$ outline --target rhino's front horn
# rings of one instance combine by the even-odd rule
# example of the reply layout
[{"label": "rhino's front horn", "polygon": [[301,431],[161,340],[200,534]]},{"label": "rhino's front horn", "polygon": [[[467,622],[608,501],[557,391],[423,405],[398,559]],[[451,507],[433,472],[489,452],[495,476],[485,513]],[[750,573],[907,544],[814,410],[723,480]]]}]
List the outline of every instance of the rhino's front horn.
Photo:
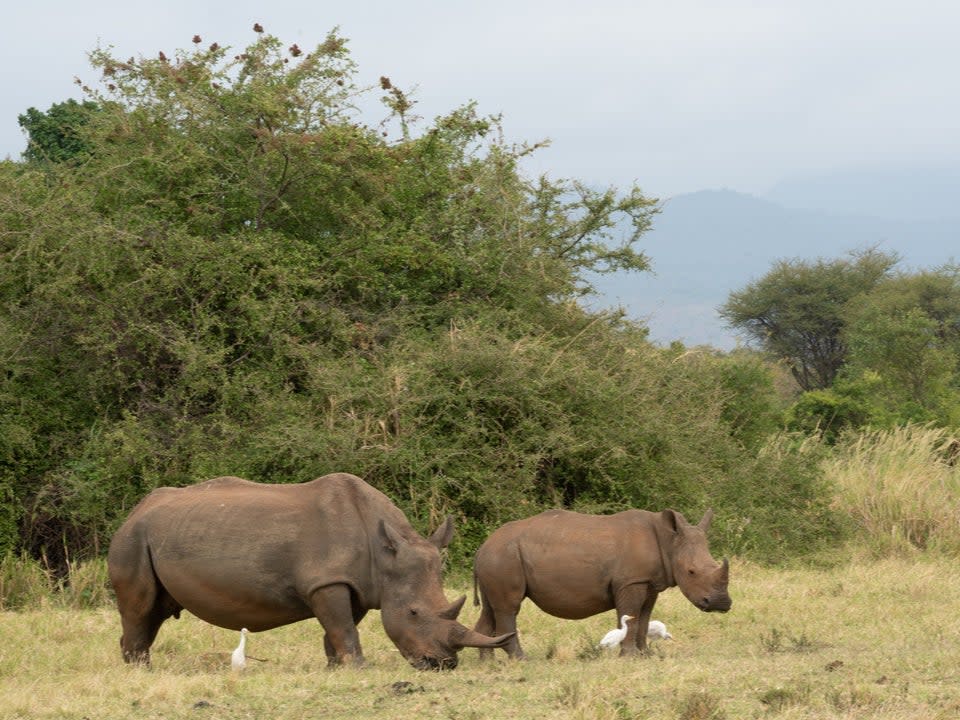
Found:
[{"label": "rhino's front horn", "polygon": [[466,596],[464,595],[449,605],[446,609],[442,610],[439,614],[441,618],[449,620],[456,620],[466,600]]},{"label": "rhino's front horn", "polygon": [[729,566],[728,559],[724,558],[723,562],[719,571],[719,579],[725,586],[728,582],[729,578]]},{"label": "rhino's front horn", "polygon": [[515,635],[515,631],[495,637],[489,637],[461,625],[451,630],[450,637],[450,644],[454,649],[459,650],[465,647],[488,648],[501,648]]}]

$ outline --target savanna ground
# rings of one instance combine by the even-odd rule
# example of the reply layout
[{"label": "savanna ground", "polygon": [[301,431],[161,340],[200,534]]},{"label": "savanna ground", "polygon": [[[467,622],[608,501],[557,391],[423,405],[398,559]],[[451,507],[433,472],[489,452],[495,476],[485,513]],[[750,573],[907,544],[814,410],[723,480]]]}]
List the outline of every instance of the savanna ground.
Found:
[{"label": "savanna ground", "polygon": [[[614,623],[613,612],[578,622],[553,619],[526,602],[519,621],[528,661],[510,663],[499,650],[494,663],[480,664],[476,650],[463,651],[458,670],[427,674],[411,669],[389,642],[374,611],[361,624],[367,667],[326,670],[320,626],[310,621],[250,636],[246,651],[253,659],[242,673],[230,670],[228,657],[240,634],[210,626],[188,614],[164,624],[154,648],[152,670],[123,665],[118,647],[119,619],[113,607],[71,611],[50,603],[42,609],[0,612],[0,717],[5,718],[450,718],[630,718],[698,720],[766,717],[931,719],[960,717],[960,573],[954,559],[915,558],[851,561],[828,569],[771,569],[736,561],[731,564],[732,611],[727,614],[704,614],[692,607],[675,588],[663,593],[653,616],[666,622],[676,640],[656,643],[650,657],[625,660],[597,652],[595,643]],[[468,603],[461,619],[472,625],[478,610]],[[448,582],[450,598],[458,589]]]}]

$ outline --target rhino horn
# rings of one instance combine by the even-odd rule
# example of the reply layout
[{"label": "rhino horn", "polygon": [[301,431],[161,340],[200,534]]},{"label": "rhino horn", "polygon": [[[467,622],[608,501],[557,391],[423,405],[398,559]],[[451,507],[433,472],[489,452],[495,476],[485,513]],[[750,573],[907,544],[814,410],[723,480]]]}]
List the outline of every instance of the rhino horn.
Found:
[{"label": "rhino horn", "polygon": [[718,571],[718,578],[723,585],[727,585],[729,578],[729,566],[728,559],[724,558],[723,562]]},{"label": "rhino horn", "polygon": [[454,649],[459,650],[465,647],[488,648],[500,648],[507,644],[516,633],[511,632],[495,637],[489,637],[459,624],[458,626],[452,629],[450,633],[450,644]]},{"label": "rhino horn", "polygon": [[439,613],[441,618],[449,620],[456,620],[466,600],[466,596],[464,595],[452,603],[446,608]]}]

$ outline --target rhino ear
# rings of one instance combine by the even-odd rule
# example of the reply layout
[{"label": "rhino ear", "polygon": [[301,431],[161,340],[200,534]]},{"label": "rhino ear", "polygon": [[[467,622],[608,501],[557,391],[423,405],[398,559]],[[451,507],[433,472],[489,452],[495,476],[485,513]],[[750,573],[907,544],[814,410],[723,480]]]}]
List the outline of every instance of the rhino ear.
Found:
[{"label": "rhino ear", "polygon": [[453,519],[448,515],[445,520],[434,532],[430,537],[429,541],[441,550],[447,547],[453,538],[454,530]]},{"label": "rhino ear", "polygon": [[707,509],[704,515],[698,524],[698,525],[702,530],[707,531],[709,527],[713,517],[714,513],[712,509]]},{"label": "rhino ear", "polygon": [[406,541],[394,527],[380,519],[378,526],[379,535],[384,548],[390,552],[396,554],[400,546]]},{"label": "rhino ear", "polygon": [[681,513],[678,512],[671,509],[665,509],[661,514],[665,519],[669,528],[670,529],[675,532],[680,532],[689,524]]}]

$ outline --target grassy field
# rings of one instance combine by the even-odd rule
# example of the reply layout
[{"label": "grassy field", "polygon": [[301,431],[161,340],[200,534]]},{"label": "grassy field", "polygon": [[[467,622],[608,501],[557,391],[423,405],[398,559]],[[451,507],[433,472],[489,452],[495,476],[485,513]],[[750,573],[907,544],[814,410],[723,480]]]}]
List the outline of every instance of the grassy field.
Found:
[{"label": "grassy field", "polygon": [[[152,670],[124,666],[118,648],[119,622],[114,609],[68,610],[51,605],[38,610],[0,613],[0,718],[419,718],[584,718],[611,719],[866,718],[927,719],[960,717],[960,576],[955,561],[917,558],[856,562],[826,570],[774,570],[737,562],[731,566],[732,611],[725,615],[700,613],[673,588],[662,595],[654,616],[665,621],[676,639],[656,644],[651,657],[625,660],[595,652],[596,641],[614,625],[613,612],[578,622],[553,619],[527,604],[519,623],[529,660],[509,663],[501,652],[494,663],[481,665],[474,649],[463,652],[457,671],[425,674],[408,667],[385,636],[375,612],[360,625],[368,667],[326,670],[320,626],[306,622],[249,637],[247,653],[265,662],[251,661],[244,672],[230,671],[227,658],[239,635],[207,625],[188,614],[164,625],[154,649]],[[463,619],[472,624],[478,610],[467,604]]]}]

